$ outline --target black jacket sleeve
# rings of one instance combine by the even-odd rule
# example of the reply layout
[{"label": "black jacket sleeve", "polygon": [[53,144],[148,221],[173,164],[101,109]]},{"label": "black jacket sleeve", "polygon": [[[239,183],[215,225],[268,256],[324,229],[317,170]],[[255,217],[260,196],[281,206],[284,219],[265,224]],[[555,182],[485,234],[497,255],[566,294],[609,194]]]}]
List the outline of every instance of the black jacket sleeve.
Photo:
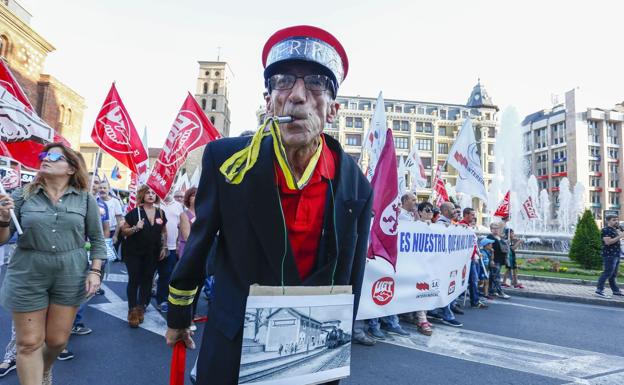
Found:
[{"label": "black jacket sleeve", "polygon": [[353,315],[354,321],[358,311],[359,303],[367,256],[369,241],[370,226],[372,218],[371,211],[372,211],[373,193],[371,189],[370,194],[357,222],[357,240],[354,257],[351,279],[352,290],[354,294],[354,307]]},{"label": "black jacket sleeve", "polygon": [[198,289],[197,284],[205,274],[206,260],[217,232],[221,225],[221,216],[219,208],[218,185],[219,174],[218,167],[213,158],[213,147],[216,142],[211,142],[206,147],[203,155],[202,166],[202,172],[195,202],[196,219],[193,225],[182,256],[178,262],[172,274],[169,290],[169,309],[167,315],[167,321],[170,328],[180,329],[189,327],[192,319],[192,305],[194,297]]}]

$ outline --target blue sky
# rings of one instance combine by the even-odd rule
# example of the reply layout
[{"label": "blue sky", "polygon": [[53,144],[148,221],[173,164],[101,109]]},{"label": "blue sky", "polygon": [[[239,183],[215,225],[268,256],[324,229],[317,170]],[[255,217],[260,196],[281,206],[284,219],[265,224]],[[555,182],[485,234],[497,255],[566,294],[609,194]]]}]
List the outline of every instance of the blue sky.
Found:
[{"label": "blue sky", "polygon": [[479,77],[498,106],[514,105],[522,116],[551,105],[551,96],[579,86],[591,106],[608,108],[624,100],[624,79],[622,75],[621,22],[624,6],[620,2],[596,1],[350,1],[270,1],[260,2],[232,0],[217,2],[186,0],[173,1],[67,0],[61,1],[23,0],[33,17],[31,25],[58,49],[47,58],[45,69],[85,97],[88,107],[83,124],[83,138],[88,138],[96,115],[110,86],[114,80],[137,128],[149,127],[149,145],[161,147],[187,91],[195,92],[199,60],[215,60],[220,45],[222,60],[228,61],[234,74],[230,90],[232,134],[255,128],[255,111],[261,104],[262,80],[261,51],[265,41],[275,30],[295,24],[312,24],[329,30],[343,43],[349,56],[350,70],[339,94],[375,97],[380,90],[389,98],[456,103],[464,103]]}]

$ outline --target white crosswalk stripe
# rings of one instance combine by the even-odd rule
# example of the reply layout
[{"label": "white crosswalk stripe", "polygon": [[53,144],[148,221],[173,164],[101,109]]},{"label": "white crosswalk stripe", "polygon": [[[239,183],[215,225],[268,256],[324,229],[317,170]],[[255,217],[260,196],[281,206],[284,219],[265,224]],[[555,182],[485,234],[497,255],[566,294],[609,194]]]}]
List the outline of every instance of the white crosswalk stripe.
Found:
[{"label": "white crosswalk stripe", "polygon": [[393,336],[389,337],[383,342],[408,348],[468,361],[495,366],[567,381],[574,384],[601,385],[620,385],[624,383],[624,357],[617,356],[525,340],[506,337],[485,333],[436,325],[433,335],[429,337],[423,336],[413,329],[410,337],[401,337]]}]

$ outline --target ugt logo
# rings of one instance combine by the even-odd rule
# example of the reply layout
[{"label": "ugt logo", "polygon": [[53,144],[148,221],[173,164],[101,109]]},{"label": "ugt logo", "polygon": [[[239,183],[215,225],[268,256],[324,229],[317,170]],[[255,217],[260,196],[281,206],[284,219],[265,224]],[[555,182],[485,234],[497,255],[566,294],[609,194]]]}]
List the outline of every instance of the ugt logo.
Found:
[{"label": "ugt logo", "polygon": [[177,117],[163,147],[163,157],[157,160],[165,166],[171,166],[177,162],[185,159],[188,152],[195,148],[197,142],[200,140],[203,129],[200,119],[194,112],[187,110],[181,110]]},{"label": "ugt logo", "polygon": [[375,282],[372,287],[372,298],[376,305],[382,306],[390,302],[394,295],[394,290],[395,284],[394,280],[390,277],[383,277]]}]

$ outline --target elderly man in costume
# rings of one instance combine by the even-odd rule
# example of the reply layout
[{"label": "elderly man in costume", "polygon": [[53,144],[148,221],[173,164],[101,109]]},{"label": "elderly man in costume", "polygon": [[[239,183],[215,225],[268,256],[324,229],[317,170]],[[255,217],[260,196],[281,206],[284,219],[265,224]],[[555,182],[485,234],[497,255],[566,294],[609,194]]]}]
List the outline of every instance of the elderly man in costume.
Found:
[{"label": "elderly man in costume", "polygon": [[331,136],[323,134],[324,126],[336,120],[339,104],[335,101],[338,88],[348,72],[347,54],[339,41],[327,31],[311,26],[296,26],[277,31],[266,42],[262,55],[265,83],[269,96],[267,107],[269,118],[252,137],[227,138],[208,144],[203,155],[202,173],[196,200],[196,219],[182,257],[173,273],[170,284],[167,341],[170,346],[181,340],[192,348],[193,342],[188,328],[191,322],[191,304],[199,284],[209,250],[217,233],[219,237],[215,261],[215,295],[204,331],[198,362],[197,384],[237,384],[241,352],[245,307],[250,285],[297,286],[353,285],[356,313],[364,270],[371,216],[372,190],[358,166]]}]

